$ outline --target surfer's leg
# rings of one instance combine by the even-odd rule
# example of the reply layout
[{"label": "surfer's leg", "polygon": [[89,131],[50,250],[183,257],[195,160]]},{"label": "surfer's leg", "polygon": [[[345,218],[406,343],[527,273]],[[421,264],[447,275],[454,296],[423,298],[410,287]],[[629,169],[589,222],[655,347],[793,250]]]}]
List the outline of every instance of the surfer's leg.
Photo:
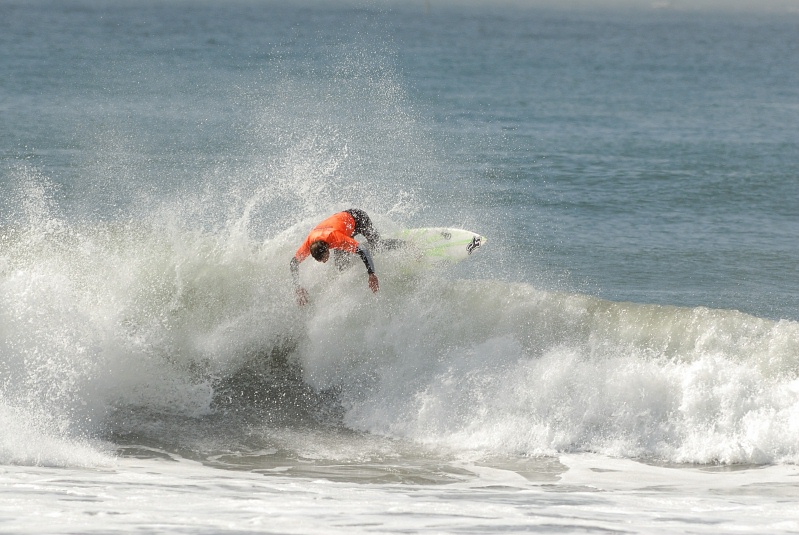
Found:
[{"label": "surfer's leg", "polygon": [[405,241],[398,239],[382,239],[377,231],[374,227],[368,215],[363,210],[357,209],[350,209],[345,211],[353,216],[356,223],[353,235],[360,234],[366,238],[372,250],[386,251],[399,249],[405,245]]},{"label": "surfer's leg", "polygon": [[362,210],[353,208],[345,211],[355,219],[355,227],[353,232],[353,236],[357,234],[363,235],[367,240],[370,246],[374,249],[381,242],[379,234],[375,229],[368,215]]}]

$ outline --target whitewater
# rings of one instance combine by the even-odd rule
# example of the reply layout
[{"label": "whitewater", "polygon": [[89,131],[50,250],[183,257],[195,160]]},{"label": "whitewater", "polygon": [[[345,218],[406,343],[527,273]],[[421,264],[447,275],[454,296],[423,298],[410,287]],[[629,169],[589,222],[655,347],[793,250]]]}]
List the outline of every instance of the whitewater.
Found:
[{"label": "whitewater", "polygon": [[[628,11],[505,5],[496,11],[477,6],[400,6],[187,2],[40,2],[0,7],[1,62],[11,75],[1,87],[0,348],[0,533],[497,533],[501,532],[792,533],[799,531],[799,326],[795,197],[796,59],[773,53],[791,32],[796,13],[778,16],[643,9]],[[410,270],[398,251],[375,255],[381,291],[372,295],[360,264],[344,271],[308,260],[300,272],[311,303],[296,304],[288,262],[311,227],[334,211],[363,207],[383,233],[414,226],[462,226],[489,238],[478,254],[456,265]]]},{"label": "whitewater", "polygon": [[311,219],[263,241],[248,239],[242,220],[212,231],[188,229],[173,222],[74,226],[53,215],[46,185],[27,185],[21,204],[29,213],[3,234],[3,376],[1,405],[3,481],[2,526],[6,532],[149,530],[308,532],[380,531],[613,530],[630,514],[636,530],[711,532],[736,527],[790,532],[796,525],[793,511],[782,502],[796,499],[799,323],[762,319],[737,311],[614,302],[584,294],[541,290],[529,284],[482,279],[452,279],[447,270],[406,273],[383,264],[380,296],[372,296],[358,270],[306,269],[302,276],[314,299],[305,309],[296,306],[286,262]]}]

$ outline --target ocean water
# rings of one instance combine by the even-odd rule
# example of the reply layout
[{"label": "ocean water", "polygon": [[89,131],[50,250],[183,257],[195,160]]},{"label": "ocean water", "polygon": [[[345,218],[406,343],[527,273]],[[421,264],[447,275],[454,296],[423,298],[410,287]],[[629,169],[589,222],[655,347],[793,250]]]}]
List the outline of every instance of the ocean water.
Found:
[{"label": "ocean water", "polygon": [[[361,2],[162,0],[6,0],[0,10],[0,533],[574,533],[797,533],[799,529],[799,151],[799,15],[793,3],[714,3]],[[331,212],[351,207],[366,209],[382,233],[415,226],[462,227],[488,236],[487,247],[458,265],[410,271],[397,255],[376,255],[381,292],[371,294],[362,271],[305,262],[300,273],[312,299],[304,308],[294,302],[288,263],[308,229]]]}]

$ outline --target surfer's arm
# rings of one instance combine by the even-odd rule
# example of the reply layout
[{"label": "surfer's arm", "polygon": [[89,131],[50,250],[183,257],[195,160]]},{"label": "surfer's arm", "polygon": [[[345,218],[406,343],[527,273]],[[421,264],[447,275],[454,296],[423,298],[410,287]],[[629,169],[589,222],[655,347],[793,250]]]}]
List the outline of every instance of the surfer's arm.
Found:
[{"label": "surfer's arm", "polygon": [[291,259],[290,264],[290,270],[292,278],[295,288],[300,288],[299,277],[299,266],[300,262],[296,256]]},{"label": "surfer's arm", "polygon": [[369,278],[368,281],[369,288],[376,293],[379,289],[379,282],[375,272],[374,264],[371,256],[368,250],[358,245],[355,252],[359,255],[366,266]]},{"label": "surfer's arm", "polygon": [[371,256],[368,250],[364,249],[362,246],[358,245],[355,251],[355,253],[359,255],[363,262],[366,267],[367,271],[369,275],[373,275],[375,272],[374,264]]},{"label": "surfer's arm", "polygon": [[310,241],[307,237],[305,240],[295,253],[290,262],[290,269],[295,288],[300,288],[299,279],[299,267],[300,263],[310,256]]},{"label": "surfer's arm", "polygon": [[299,275],[299,267],[300,261],[295,255],[290,262],[290,270],[295,290],[297,301],[300,306],[305,305],[308,301],[307,291],[300,286]]}]

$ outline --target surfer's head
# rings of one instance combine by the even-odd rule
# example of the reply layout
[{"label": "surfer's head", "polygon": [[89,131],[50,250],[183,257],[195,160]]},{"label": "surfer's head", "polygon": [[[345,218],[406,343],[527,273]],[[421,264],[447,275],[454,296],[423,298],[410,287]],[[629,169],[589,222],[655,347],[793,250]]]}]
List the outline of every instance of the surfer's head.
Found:
[{"label": "surfer's head", "polygon": [[323,241],[319,240],[314,242],[310,246],[310,252],[312,257],[316,260],[323,263],[327,261],[329,257],[329,247],[327,243]]}]

